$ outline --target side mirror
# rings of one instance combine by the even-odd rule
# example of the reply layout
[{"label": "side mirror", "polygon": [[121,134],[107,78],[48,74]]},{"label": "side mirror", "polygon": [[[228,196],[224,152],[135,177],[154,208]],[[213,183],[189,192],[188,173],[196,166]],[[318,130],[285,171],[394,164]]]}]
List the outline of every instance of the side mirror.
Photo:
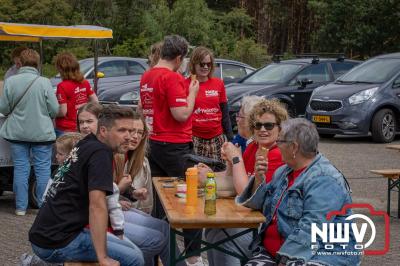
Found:
[{"label": "side mirror", "polygon": [[314,83],[312,82],[314,81],[309,79],[306,78],[302,79],[300,82],[299,80],[300,86],[299,88],[303,89],[308,85]]},{"label": "side mirror", "polygon": [[105,76],[106,75],[102,72],[98,71],[96,77],[99,78],[104,78]]}]

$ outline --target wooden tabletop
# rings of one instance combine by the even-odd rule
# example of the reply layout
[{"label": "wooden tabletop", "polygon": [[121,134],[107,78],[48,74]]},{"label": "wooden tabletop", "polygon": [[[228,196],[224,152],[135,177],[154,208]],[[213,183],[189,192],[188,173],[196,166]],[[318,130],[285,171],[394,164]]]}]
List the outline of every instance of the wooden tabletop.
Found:
[{"label": "wooden tabletop", "polygon": [[400,151],[400,145],[398,144],[393,144],[389,145],[386,145],[385,148],[390,149],[396,150]]},{"label": "wooden tabletop", "polygon": [[261,212],[252,210],[236,204],[235,203],[233,198],[225,199],[217,199],[217,211],[215,215],[210,216],[204,215],[204,197],[198,197],[197,206],[186,206],[186,200],[175,196],[176,188],[163,188],[163,180],[171,178],[159,177],[154,177],[153,182],[170,224],[172,228],[253,228],[257,228],[259,224],[265,222],[265,217]]},{"label": "wooden tabletop", "polygon": [[381,170],[370,170],[370,172],[376,174],[381,175],[388,178],[394,178],[392,179],[399,178],[400,176],[400,169],[383,169]]}]

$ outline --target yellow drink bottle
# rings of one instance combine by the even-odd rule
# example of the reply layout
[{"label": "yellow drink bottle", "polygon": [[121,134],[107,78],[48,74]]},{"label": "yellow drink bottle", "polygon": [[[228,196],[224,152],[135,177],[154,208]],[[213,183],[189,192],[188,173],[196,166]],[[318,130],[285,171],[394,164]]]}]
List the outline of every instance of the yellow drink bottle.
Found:
[{"label": "yellow drink bottle", "polygon": [[204,213],[207,215],[212,215],[216,214],[216,192],[217,186],[216,188],[215,174],[213,173],[208,173],[207,175],[207,179],[205,187],[205,202]]}]

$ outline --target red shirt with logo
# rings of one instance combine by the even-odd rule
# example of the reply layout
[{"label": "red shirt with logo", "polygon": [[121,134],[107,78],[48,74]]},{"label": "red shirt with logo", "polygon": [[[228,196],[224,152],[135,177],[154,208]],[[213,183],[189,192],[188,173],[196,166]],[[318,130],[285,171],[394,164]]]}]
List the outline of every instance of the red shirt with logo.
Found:
[{"label": "red shirt with logo", "polygon": [[192,119],[190,118],[184,122],[180,122],[174,119],[169,108],[178,107],[184,107],[188,106],[187,102],[187,98],[189,94],[189,90],[182,75],[167,68],[159,67],[154,67],[143,74],[140,83],[140,98],[142,106],[142,111],[150,130],[150,139],[152,140],[173,143],[186,143],[192,141]]},{"label": "red shirt with logo", "polygon": [[83,80],[82,82],[78,82],[70,80],[64,80],[57,85],[57,91],[56,93],[59,104],[67,104],[67,112],[65,117],[59,117],[55,119],[56,124],[56,128],[64,131],[73,132],[77,130],[77,111],[80,107],[88,102],[90,95],[94,94],[90,84],[87,80]]},{"label": "red shirt with logo", "polygon": [[[266,183],[269,183],[272,179],[272,177],[276,169],[277,169],[284,164],[282,160],[281,153],[277,145],[276,145],[269,149],[268,156],[268,169],[266,173]],[[243,155],[243,160],[245,167],[247,175],[250,176],[254,175],[254,169],[256,158],[256,153],[258,148],[258,144],[254,140],[252,143],[247,146],[245,151]]]},{"label": "red shirt with logo", "polygon": [[[220,135],[223,133],[222,122],[222,113],[220,107],[220,103],[226,103],[227,101],[226,93],[225,88],[223,81],[217,78],[211,78],[204,82],[200,82],[199,89],[195,102],[194,109],[192,117],[192,125],[193,135],[200,138],[206,139],[210,139]],[[189,87],[191,80],[189,77],[186,81],[186,86]]]},{"label": "red shirt with logo", "polygon": [[[271,221],[264,232],[264,235],[263,244],[266,250],[274,257],[276,257],[276,255],[279,250],[283,244],[285,240],[281,235],[278,230],[278,224],[276,212],[280,204],[282,198],[282,194],[281,197],[278,202],[276,207],[275,212]],[[288,177],[288,185],[285,191],[287,191],[293,184],[296,179],[303,171],[306,167],[304,167],[304,168],[293,171]]]}]

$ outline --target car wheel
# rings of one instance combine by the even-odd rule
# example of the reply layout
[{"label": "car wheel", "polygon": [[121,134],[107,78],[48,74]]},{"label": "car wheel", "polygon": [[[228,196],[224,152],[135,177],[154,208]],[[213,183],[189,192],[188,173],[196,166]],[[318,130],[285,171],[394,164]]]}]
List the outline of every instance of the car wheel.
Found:
[{"label": "car wheel", "polygon": [[389,109],[382,109],[377,112],[374,116],[372,120],[371,129],[372,137],[373,141],[380,143],[388,143],[393,141],[395,137],[396,129],[396,118],[393,111]]},{"label": "car wheel", "polygon": [[335,134],[321,134],[320,132],[319,136],[322,138],[328,138],[326,139],[334,138]]},{"label": "car wheel", "polygon": [[291,118],[295,118],[296,116],[296,112],[295,108],[286,102],[284,101],[280,101],[282,104],[286,109],[288,113],[290,119]]},{"label": "car wheel", "polygon": [[34,209],[38,209],[39,207],[38,200],[36,194],[36,190],[37,184],[35,175],[32,173],[32,169],[31,171],[31,174],[29,180],[29,192],[28,190],[29,195],[28,200],[29,198],[29,203],[30,207]]}]

